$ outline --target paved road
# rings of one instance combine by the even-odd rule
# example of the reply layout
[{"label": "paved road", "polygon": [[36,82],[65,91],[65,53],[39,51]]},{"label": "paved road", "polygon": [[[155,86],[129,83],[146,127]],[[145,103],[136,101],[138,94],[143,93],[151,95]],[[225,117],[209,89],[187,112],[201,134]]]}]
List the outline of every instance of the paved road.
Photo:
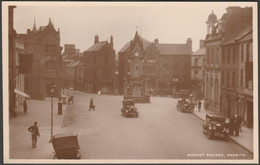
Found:
[{"label": "paved road", "polygon": [[[252,155],[236,144],[230,141],[225,141],[218,139],[209,141],[203,133],[202,126],[202,121],[192,114],[182,113],[175,109],[177,100],[172,98],[152,97],[150,104],[136,104],[139,111],[139,118],[126,118],[121,115],[120,110],[122,106],[122,96],[116,96],[98,95],[74,92],[75,100],[73,105],[68,106],[67,116],[65,120],[65,126],[61,132],[66,132],[73,131],[78,132],[79,138],[79,142],[81,147],[82,159],[224,159],[252,159]],[[89,101],[92,96],[96,107],[96,111],[88,111]]]}]

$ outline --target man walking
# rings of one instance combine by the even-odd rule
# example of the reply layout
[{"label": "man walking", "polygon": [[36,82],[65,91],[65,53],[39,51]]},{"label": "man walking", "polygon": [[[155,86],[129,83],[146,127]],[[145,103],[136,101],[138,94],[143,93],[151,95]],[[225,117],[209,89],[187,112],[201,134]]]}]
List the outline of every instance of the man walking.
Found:
[{"label": "man walking", "polygon": [[91,109],[95,110],[95,106],[93,102],[93,98],[91,98],[89,108],[89,112]]},{"label": "man walking", "polygon": [[32,140],[32,148],[36,148],[37,140],[37,136],[41,137],[40,136],[38,126],[37,127],[37,123],[35,120],[34,124],[35,125],[33,125],[28,128],[29,132],[31,132]]},{"label": "man walking", "polygon": [[198,109],[200,113],[201,105],[202,104],[200,100],[198,102]]}]

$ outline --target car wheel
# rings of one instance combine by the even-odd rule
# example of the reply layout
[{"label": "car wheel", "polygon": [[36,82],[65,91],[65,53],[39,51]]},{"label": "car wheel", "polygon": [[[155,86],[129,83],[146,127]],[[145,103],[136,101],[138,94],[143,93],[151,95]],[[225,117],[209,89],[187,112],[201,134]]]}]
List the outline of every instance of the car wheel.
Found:
[{"label": "car wheel", "polygon": [[210,131],[207,132],[207,137],[208,139],[212,139],[213,135],[214,134]]}]

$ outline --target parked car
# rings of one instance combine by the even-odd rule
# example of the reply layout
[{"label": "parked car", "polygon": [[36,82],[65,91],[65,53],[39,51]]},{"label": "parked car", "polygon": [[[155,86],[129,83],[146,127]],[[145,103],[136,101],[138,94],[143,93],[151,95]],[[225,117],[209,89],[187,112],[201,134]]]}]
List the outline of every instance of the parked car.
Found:
[{"label": "parked car", "polygon": [[203,131],[207,136],[208,139],[212,139],[214,137],[222,137],[227,140],[229,136],[228,137],[229,131],[228,123],[226,122],[226,118],[219,116],[210,114],[206,114],[206,119],[204,123],[203,124]]},{"label": "parked car", "polygon": [[126,99],[124,99],[122,103],[123,103],[123,107],[121,108],[121,112],[123,116],[128,117],[138,117],[139,113],[137,110],[136,106],[135,108],[135,103],[134,99],[128,98]]},{"label": "parked car", "polygon": [[53,135],[52,144],[55,152],[53,152],[53,159],[79,159],[81,158],[80,147],[78,141],[78,137],[76,133],[64,133],[60,134]]},{"label": "parked car", "polygon": [[101,94],[112,94],[112,91],[107,88],[103,88],[100,90]]},{"label": "parked car", "polygon": [[179,99],[176,106],[177,110],[182,111],[180,112],[185,112],[190,113],[194,111],[194,105],[191,101],[184,98],[183,99]]}]

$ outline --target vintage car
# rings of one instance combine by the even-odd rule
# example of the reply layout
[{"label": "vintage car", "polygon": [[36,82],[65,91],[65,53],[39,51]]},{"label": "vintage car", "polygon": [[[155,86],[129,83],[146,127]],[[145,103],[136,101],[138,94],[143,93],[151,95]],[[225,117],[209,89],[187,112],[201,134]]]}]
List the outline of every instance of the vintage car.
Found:
[{"label": "vintage car", "polygon": [[54,135],[52,139],[52,143],[54,150],[53,155],[53,159],[79,159],[81,158],[80,147],[78,141],[78,137],[76,133],[61,133],[63,134],[58,134]]},{"label": "vintage car", "polygon": [[186,112],[190,113],[194,111],[194,104],[190,101],[188,99],[182,98],[184,99],[179,99],[177,103],[177,107],[176,105],[177,110],[181,111],[182,112]]},{"label": "vintage car", "polygon": [[128,98],[127,98],[123,100],[123,107],[121,108],[121,112],[123,116],[128,117],[132,116],[133,117],[138,117],[139,113],[137,110],[136,106],[135,108],[135,103],[134,99]]},{"label": "vintage car", "polygon": [[206,114],[206,119],[203,124],[203,131],[207,136],[208,139],[212,139],[214,137],[223,137],[226,141],[228,138],[229,131],[228,124],[226,121],[226,118],[219,116],[211,114],[207,113],[209,114]]}]

